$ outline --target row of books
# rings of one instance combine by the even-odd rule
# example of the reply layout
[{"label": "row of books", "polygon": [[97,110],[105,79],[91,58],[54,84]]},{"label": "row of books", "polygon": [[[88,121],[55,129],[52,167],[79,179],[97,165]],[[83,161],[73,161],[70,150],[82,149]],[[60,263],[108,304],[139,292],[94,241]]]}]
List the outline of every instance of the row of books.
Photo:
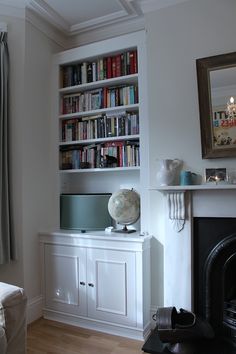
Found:
[{"label": "row of books", "polygon": [[62,87],[68,87],[107,79],[138,73],[137,50],[133,50],[111,56],[100,58],[91,62],[84,62],[76,64],[64,66],[61,68],[62,82]]},{"label": "row of books", "polygon": [[109,142],[102,144],[95,144],[87,146],[74,146],[66,149],[61,147],[60,156],[60,170],[74,169],[95,168],[127,167],[138,166],[140,165],[139,141],[118,141],[116,142]]},{"label": "row of books", "polygon": [[121,86],[109,88],[106,87],[95,90],[88,91],[81,93],[63,95],[61,99],[61,114],[68,114],[99,109],[133,104],[138,103],[138,87],[135,85],[131,85],[129,86]]},{"label": "row of books", "polygon": [[121,112],[114,115],[102,115],[71,119],[67,120],[63,120],[61,124],[61,142],[67,142],[81,140],[93,139],[115,137],[121,136],[134,135],[139,134],[139,115],[135,112]]}]

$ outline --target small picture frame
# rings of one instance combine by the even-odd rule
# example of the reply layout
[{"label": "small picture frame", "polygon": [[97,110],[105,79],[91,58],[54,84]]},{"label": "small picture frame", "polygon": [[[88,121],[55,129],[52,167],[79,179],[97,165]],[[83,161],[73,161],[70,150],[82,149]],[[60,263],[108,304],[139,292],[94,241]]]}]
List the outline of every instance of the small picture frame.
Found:
[{"label": "small picture frame", "polygon": [[205,182],[208,183],[216,183],[214,184],[223,183],[227,183],[227,181],[228,181],[226,168],[206,168],[205,171]]}]

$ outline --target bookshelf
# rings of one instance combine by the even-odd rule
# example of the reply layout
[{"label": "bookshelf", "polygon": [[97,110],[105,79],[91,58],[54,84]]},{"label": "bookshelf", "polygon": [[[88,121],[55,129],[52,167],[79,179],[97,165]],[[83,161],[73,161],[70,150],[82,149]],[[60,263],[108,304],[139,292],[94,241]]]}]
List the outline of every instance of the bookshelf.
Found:
[{"label": "bookshelf", "polygon": [[101,57],[88,59],[74,63],[60,66],[60,121],[61,142],[66,144],[60,146],[60,170],[67,170],[76,169],[78,172],[83,169],[134,167],[140,165],[139,150],[139,126],[138,67],[137,48],[123,50],[115,54],[108,54]]},{"label": "bookshelf", "polygon": [[[53,158],[51,167],[53,171],[52,192],[55,203],[54,211],[56,232],[48,232],[40,237],[43,280],[44,288],[44,317],[110,333],[142,339],[148,335],[150,328],[150,237],[147,233],[148,228],[147,221],[149,216],[148,201],[149,170],[148,165],[148,119],[146,101],[146,86],[145,31],[138,32],[82,46],[55,55],[53,66],[53,96],[51,129]],[[103,231],[80,233],[76,230],[60,230],[60,193],[113,193],[121,188],[133,188],[139,192],[141,201],[141,219],[135,226],[137,231],[132,236]],[[120,65],[120,70],[113,69],[115,74],[98,75],[95,69],[91,78],[91,69],[97,64],[104,66],[104,60],[109,61],[122,55],[128,57],[129,52],[137,56],[137,69],[129,71]],[[89,80],[84,71],[85,66],[89,67]],[[106,276],[109,268],[110,279]],[[72,74],[76,68],[79,73]]]},{"label": "bookshelf", "polygon": [[146,102],[145,43],[145,34],[143,30],[138,32],[86,45],[59,53],[54,57],[54,98],[55,104],[53,114],[55,118],[54,125],[57,134],[56,138],[58,142],[55,154],[57,174],[59,180],[57,196],[61,193],[82,193],[113,192],[121,188],[135,188],[140,194],[144,193],[144,179],[148,181],[148,160],[147,141],[148,123]]}]

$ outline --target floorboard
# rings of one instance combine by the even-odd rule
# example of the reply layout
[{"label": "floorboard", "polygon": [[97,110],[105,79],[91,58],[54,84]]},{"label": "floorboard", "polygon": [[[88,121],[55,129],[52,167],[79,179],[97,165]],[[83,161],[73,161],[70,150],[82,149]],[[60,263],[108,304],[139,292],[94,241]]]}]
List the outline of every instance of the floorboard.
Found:
[{"label": "floorboard", "polygon": [[40,319],[28,326],[27,335],[27,354],[139,354],[143,353],[142,349],[143,342],[98,332],[55,322],[43,319]]}]

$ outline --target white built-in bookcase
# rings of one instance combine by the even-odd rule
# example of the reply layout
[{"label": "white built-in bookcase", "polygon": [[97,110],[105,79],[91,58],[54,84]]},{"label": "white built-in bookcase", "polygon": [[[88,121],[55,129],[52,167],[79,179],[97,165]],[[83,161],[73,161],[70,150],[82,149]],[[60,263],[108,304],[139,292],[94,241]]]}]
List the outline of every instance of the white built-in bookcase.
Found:
[{"label": "white built-in bookcase", "polygon": [[[54,154],[55,180],[55,198],[56,206],[55,210],[57,223],[59,228],[59,197],[60,193],[97,193],[108,192],[112,193],[116,191],[120,188],[134,188],[140,193],[141,199],[141,211],[140,228],[142,232],[148,232],[148,195],[149,173],[148,160],[149,162],[148,149],[148,124],[147,101],[146,76],[146,66],[145,31],[139,31],[134,33],[113,38],[65,51],[55,55],[53,63],[53,98],[52,113],[53,117],[52,124],[52,141]],[[99,168],[94,168],[72,169],[60,170],[60,149],[74,145],[86,145],[120,141],[139,141],[139,154],[140,162],[139,166]],[[78,119],[99,114],[111,114],[118,111],[135,112],[139,115],[139,130],[138,134],[123,136],[93,139],[70,141],[62,141],[62,122],[71,119]],[[96,61],[97,59],[107,57],[134,50],[137,50],[138,72],[136,73],[108,79],[91,82],[73,86],[65,87],[61,84],[61,72],[63,67],[79,63]],[[133,85],[138,86],[138,103],[101,109],[66,114],[62,114],[61,105],[63,95],[71,95],[81,93],[106,87],[113,87],[128,86]]]}]

